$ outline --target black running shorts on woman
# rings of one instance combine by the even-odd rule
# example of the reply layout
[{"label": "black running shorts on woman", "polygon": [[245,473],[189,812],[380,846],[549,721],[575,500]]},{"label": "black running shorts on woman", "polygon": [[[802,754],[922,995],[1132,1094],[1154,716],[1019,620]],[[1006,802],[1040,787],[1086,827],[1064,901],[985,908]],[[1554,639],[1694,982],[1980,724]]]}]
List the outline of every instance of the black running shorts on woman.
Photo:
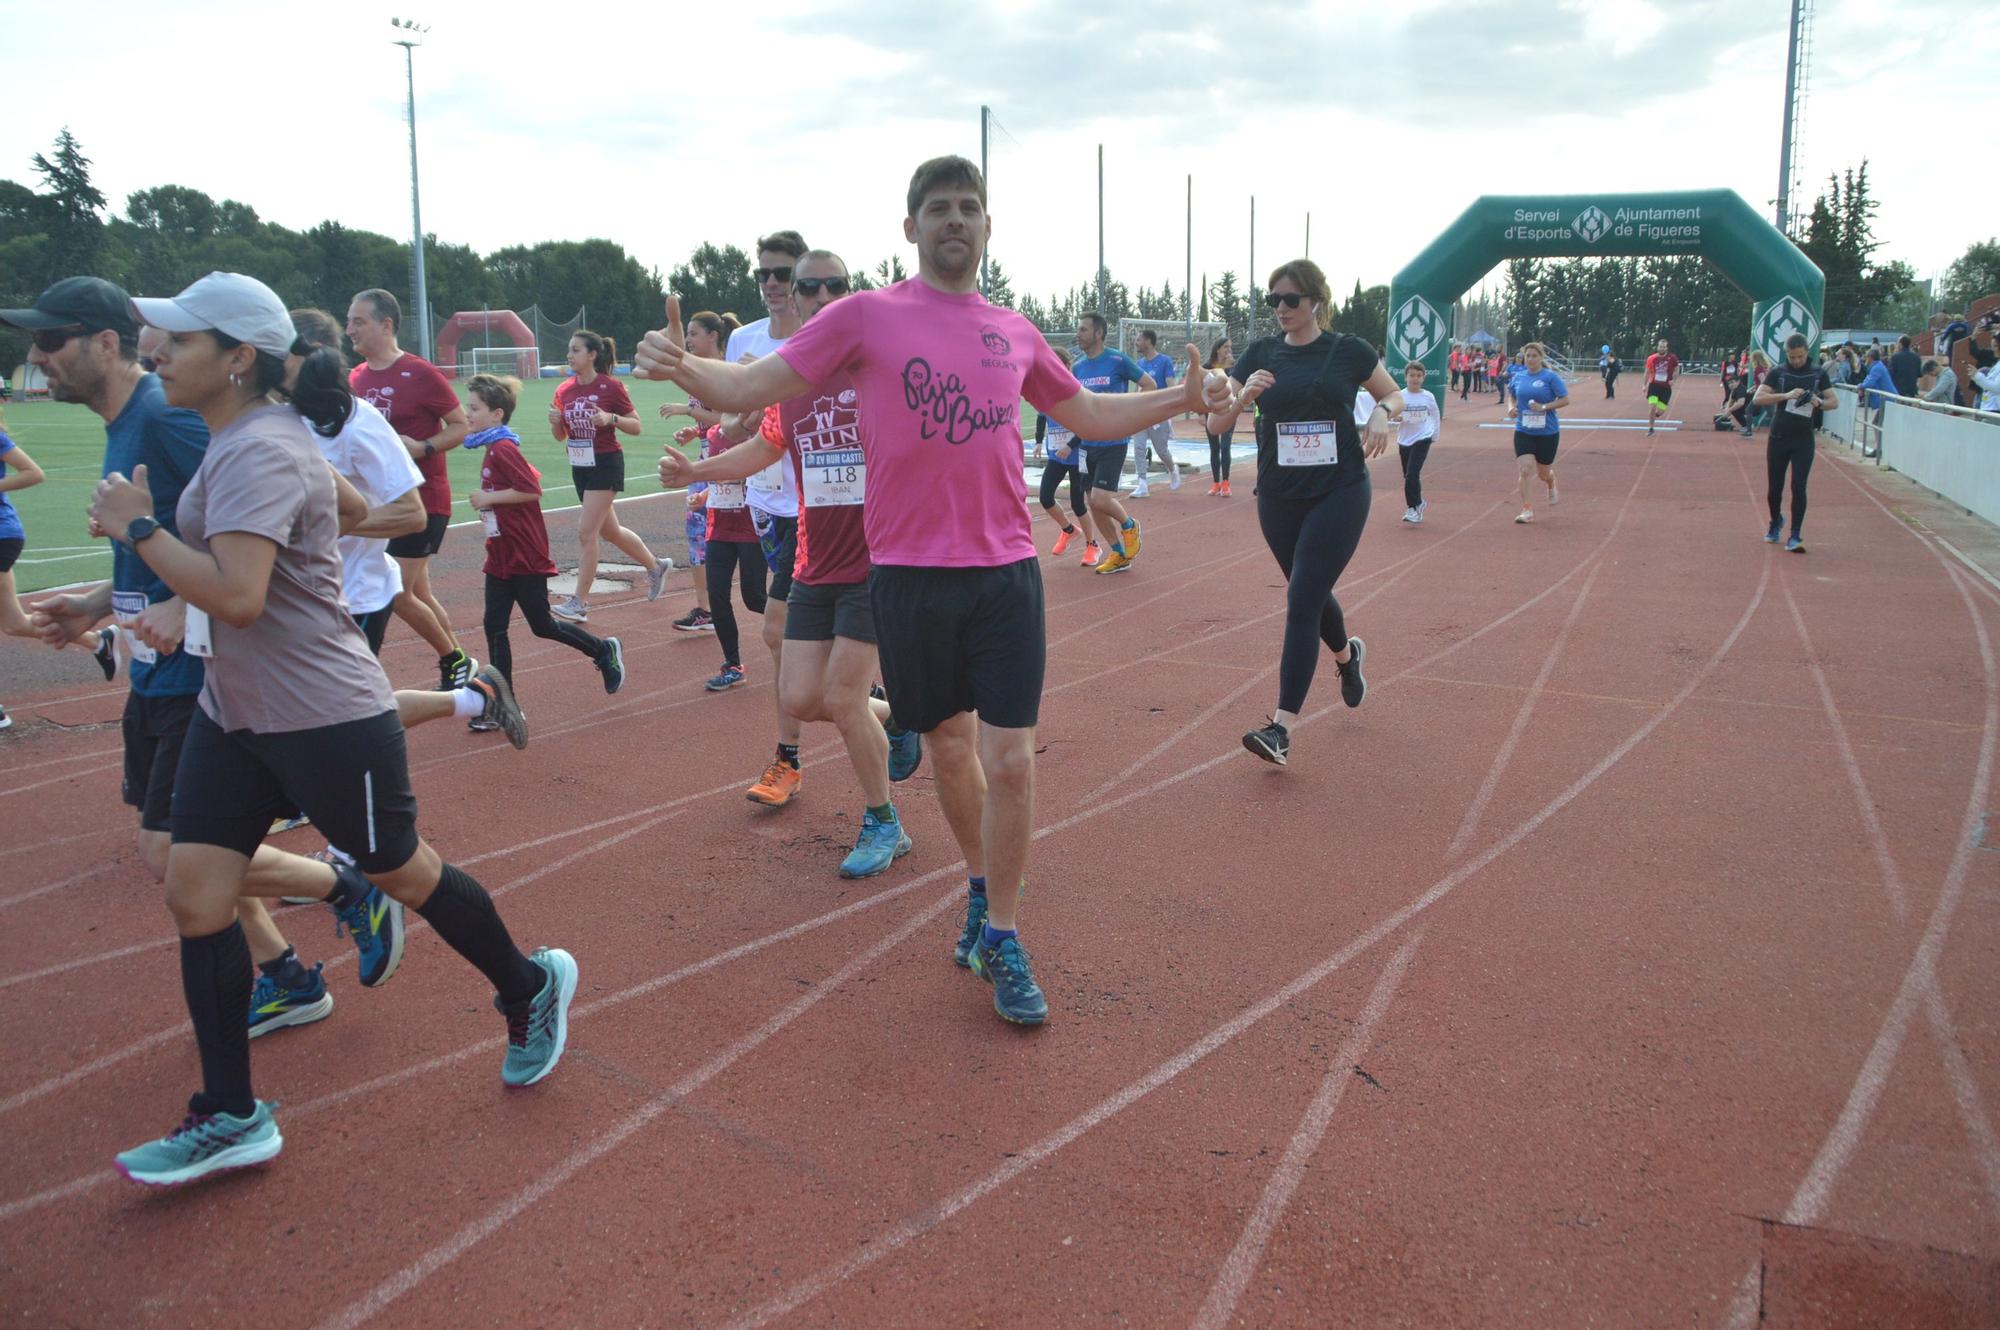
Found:
[{"label": "black running shorts on woman", "polygon": [[974,711],[984,723],[1005,728],[1031,728],[1037,723],[1046,657],[1044,592],[1037,558],[996,566],[974,568],[874,566],[869,579],[885,690],[898,723],[924,733],[962,712]]},{"label": "black running shorts on woman", "polygon": [[1533,456],[1538,464],[1546,466],[1555,464],[1560,438],[1560,433],[1544,435],[1527,433],[1517,430],[1514,434],[1514,453],[1516,457]]},{"label": "black running shorts on woman", "polygon": [[450,523],[449,514],[431,514],[426,517],[426,527],[422,530],[391,538],[386,547],[386,553],[395,558],[425,558],[435,555],[440,550]]},{"label": "black running shorts on woman", "polygon": [[303,812],[334,847],[351,856],[364,875],[391,871],[408,862],[417,851],[416,805],[409,779],[403,728],[396,711],[308,730],[271,733],[224,731],[205,711],[197,708],[182,748],[172,796],[174,842],[215,845],[250,857],[263,841],[274,818]]}]

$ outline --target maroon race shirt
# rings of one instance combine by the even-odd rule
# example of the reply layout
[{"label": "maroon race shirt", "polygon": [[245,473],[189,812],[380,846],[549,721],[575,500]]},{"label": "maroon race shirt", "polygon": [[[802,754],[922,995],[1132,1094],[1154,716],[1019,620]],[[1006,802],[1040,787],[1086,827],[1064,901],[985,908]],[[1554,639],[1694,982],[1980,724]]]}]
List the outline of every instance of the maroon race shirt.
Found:
[{"label": "maroon race shirt", "polygon": [[[708,539],[714,542],[755,542],[758,537],[747,507],[746,483],[742,481],[728,482],[709,482],[707,509],[710,520]],[[736,446],[724,435],[719,424],[708,431],[707,456],[716,456]]]},{"label": "maroon race shirt", "polygon": [[780,409],[781,426],[801,488],[794,580],[817,586],[859,583],[867,580],[871,561],[862,516],[867,472],[861,444],[857,396],[848,374],[838,374],[815,390],[783,402]]},{"label": "maroon race shirt", "polygon": [[[556,574],[539,500],[534,502],[501,504],[481,512],[486,538],[485,575],[501,579],[524,575],[548,577]],[[541,476],[512,440],[501,439],[487,445],[481,471],[483,489],[491,491],[511,490],[541,495]]]},{"label": "maroon race shirt", "polygon": [[602,410],[614,416],[631,415],[634,410],[633,403],[622,383],[610,375],[597,374],[587,386],[572,377],[558,387],[555,397],[555,406],[563,415],[567,436],[572,441],[594,440],[595,451],[599,454],[618,452],[623,449],[614,424],[599,428],[592,423],[596,412]]},{"label": "maroon race shirt", "polygon": [[[423,443],[443,431],[443,418],[461,405],[445,377],[427,361],[411,353],[406,353],[384,370],[374,370],[364,362],[350,372],[351,391],[376,406],[399,434]],[[453,500],[444,453],[414,459],[423,478],[421,489],[424,511],[430,515],[450,515]]]}]

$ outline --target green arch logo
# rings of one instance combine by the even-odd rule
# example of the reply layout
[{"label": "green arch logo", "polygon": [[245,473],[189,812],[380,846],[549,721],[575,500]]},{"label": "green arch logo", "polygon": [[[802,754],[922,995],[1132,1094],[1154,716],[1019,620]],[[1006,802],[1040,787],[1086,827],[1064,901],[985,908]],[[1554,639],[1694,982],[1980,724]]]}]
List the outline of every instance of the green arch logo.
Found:
[{"label": "green arch logo", "polygon": [[1783,358],[1785,338],[1794,333],[1804,335],[1809,346],[1816,340],[1819,330],[1816,320],[1800,301],[1786,295],[1770,305],[1757,322],[1754,332],[1759,348],[1776,363]]},{"label": "green arch logo", "polygon": [[1444,320],[1432,306],[1419,296],[1412,296],[1400,306],[1390,321],[1391,336],[1395,349],[1407,360],[1420,360],[1444,339]]},{"label": "green arch logo", "polygon": [[1571,223],[1571,227],[1575,234],[1587,243],[1593,244],[1600,240],[1611,228],[1611,219],[1597,205],[1591,205],[1578,215]]}]

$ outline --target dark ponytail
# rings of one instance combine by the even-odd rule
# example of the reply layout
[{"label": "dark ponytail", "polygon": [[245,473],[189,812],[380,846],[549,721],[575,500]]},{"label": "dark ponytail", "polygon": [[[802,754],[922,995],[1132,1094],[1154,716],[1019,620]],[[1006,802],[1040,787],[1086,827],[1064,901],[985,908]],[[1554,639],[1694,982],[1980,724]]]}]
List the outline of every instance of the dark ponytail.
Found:
[{"label": "dark ponytail", "polygon": [[289,394],[293,406],[322,437],[335,437],[345,426],[355,410],[345,359],[340,349],[340,327],[326,312],[308,308],[289,311],[297,336],[293,351],[304,356]]},{"label": "dark ponytail", "polygon": [[616,361],[616,347],[613,338],[587,329],[579,329],[573,336],[583,342],[592,355],[596,373],[608,375],[613,374]]}]

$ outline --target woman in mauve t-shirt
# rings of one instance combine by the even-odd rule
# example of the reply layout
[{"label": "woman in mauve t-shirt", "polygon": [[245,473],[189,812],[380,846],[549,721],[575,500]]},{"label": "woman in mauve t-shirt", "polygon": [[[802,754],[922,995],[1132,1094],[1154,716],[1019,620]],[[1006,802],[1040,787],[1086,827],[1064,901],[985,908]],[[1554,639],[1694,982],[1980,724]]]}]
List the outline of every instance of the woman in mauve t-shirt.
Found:
[{"label": "woman in mauve t-shirt", "polygon": [[[253,1097],[248,1047],[252,959],[236,912],[251,863],[275,814],[303,811],[353,863],[337,865],[326,899],[357,943],[364,986],[391,978],[401,958],[406,904],[493,983],[510,1032],[502,1080],[523,1086],[549,1074],[561,1054],[577,967],[560,949],[521,954],[480,884],[421,840],[396,701],[342,595],[337,482],[299,412],[278,398],[296,333],[282,301],[255,278],[216,272],[171,299],[135,300],[137,318],[172,334],[156,361],[169,403],[201,413],[212,435],[202,463],[177,505],[178,537],[155,523],[150,490],[113,471],[97,488],[90,516],[101,530],[126,542],[187,606],[185,645],[206,660],[205,683],[176,771],[166,889],[180,941],[182,982],[200,1055],[203,1083],[179,1129],[118,1155],[118,1170],[143,1185],[171,1185],[274,1158],[283,1145],[270,1104]],[[493,708],[521,723],[505,681],[488,667],[475,678]]]}]

